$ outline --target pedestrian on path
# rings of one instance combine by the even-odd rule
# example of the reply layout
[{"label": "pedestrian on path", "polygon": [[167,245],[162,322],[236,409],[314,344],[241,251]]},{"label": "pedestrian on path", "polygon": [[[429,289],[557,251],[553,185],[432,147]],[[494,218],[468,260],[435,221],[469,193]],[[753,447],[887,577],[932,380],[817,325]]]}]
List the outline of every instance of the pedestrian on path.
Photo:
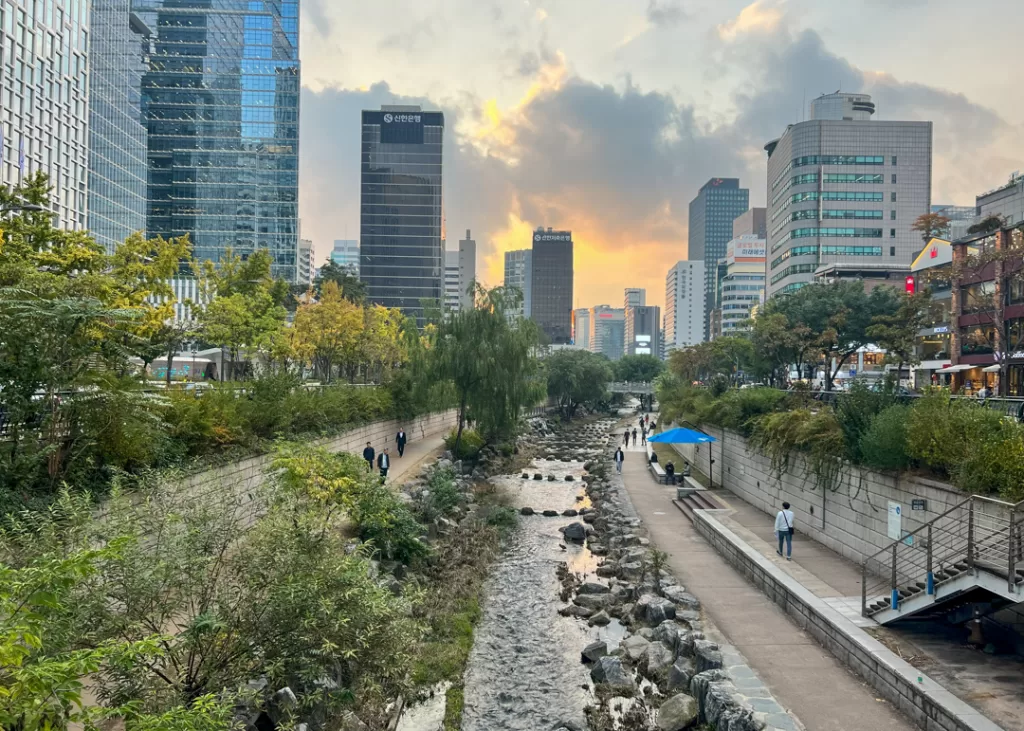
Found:
[{"label": "pedestrian on path", "polygon": [[778,542],[777,554],[783,556],[783,545],[786,544],[786,559],[791,561],[792,549],[792,538],[795,531],[794,524],[794,513],[790,509],[790,504],[787,502],[783,502],[783,509],[779,511],[776,517],[774,529]]},{"label": "pedestrian on path", "polygon": [[646,437],[647,431],[645,428],[642,432],[641,439],[641,445],[646,445],[647,443]]},{"label": "pedestrian on path", "polygon": [[614,461],[616,466],[617,472],[622,473],[622,465],[624,461],[624,453],[621,447],[617,449],[617,450],[614,456]]},{"label": "pedestrian on path", "polygon": [[389,468],[390,468],[390,458],[388,449],[385,448],[381,454],[377,457],[377,465],[379,469],[382,483],[386,481]]},{"label": "pedestrian on path", "polygon": [[367,442],[366,446],[363,451],[363,458],[367,463],[368,467],[367,468],[369,472],[373,472],[374,460],[376,455],[375,451],[370,442]]},{"label": "pedestrian on path", "polygon": [[398,432],[396,438],[396,443],[399,455],[400,458],[404,456],[404,452],[407,441],[406,433],[402,427]]},{"label": "pedestrian on path", "polygon": [[629,446],[629,441],[630,433],[628,427],[624,432],[624,446],[627,447]]},{"label": "pedestrian on path", "polygon": [[637,436],[637,429],[633,427],[632,434],[632,440],[634,448],[636,446]]}]

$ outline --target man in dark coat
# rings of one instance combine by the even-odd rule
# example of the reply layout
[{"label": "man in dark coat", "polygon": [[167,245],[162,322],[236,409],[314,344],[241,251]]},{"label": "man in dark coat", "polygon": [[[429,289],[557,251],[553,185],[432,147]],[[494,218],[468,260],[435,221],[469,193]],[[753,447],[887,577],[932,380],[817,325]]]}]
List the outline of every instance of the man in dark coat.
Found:
[{"label": "man in dark coat", "polygon": [[367,469],[372,472],[374,464],[374,460],[376,455],[375,451],[370,442],[367,442],[366,446],[363,451],[363,458],[367,463],[368,467]]},{"label": "man in dark coat", "polygon": [[404,452],[407,441],[406,433],[401,427],[396,437],[396,443],[400,459],[403,455],[404,457]]},{"label": "man in dark coat", "polygon": [[377,458],[377,465],[379,469],[382,482],[386,481],[387,476],[390,465],[390,457],[388,449],[385,448]]}]

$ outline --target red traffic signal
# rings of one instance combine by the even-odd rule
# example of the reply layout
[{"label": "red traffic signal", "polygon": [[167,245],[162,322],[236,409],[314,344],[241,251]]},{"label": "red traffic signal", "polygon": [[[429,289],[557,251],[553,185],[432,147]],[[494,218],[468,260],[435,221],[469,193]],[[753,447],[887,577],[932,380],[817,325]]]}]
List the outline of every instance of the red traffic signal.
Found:
[{"label": "red traffic signal", "polygon": [[916,282],[914,276],[907,276],[905,282],[905,291],[909,294],[914,294],[916,289]]}]

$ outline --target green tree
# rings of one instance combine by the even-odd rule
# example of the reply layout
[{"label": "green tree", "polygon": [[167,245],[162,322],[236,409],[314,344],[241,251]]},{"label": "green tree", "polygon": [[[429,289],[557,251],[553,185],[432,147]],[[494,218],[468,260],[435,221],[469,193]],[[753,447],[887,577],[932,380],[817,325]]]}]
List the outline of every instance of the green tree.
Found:
[{"label": "green tree", "polygon": [[899,307],[893,314],[880,314],[875,316],[872,323],[866,330],[866,334],[880,347],[886,350],[886,360],[897,367],[897,383],[904,365],[913,365],[919,362],[916,347],[920,331],[932,324],[929,310],[931,295],[929,291],[925,290],[914,294],[900,293],[898,297]]},{"label": "green tree", "polygon": [[756,371],[767,378],[772,385],[778,386],[788,381],[790,364],[795,366],[798,374],[802,374],[806,359],[813,347],[809,329],[803,325],[793,326],[784,314],[770,309],[752,322],[751,339]]},{"label": "green tree", "polygon": [[580,406],[594,408],[606,396],[608,382],[613,378],[613,370],[610,362],[600,355],[580,350],[560,350],[547,357],[544,362],[547,374],[548,395],[557,402],[565,420],[572,420]]},{"label": "green tree", "polygon": [[950,225],[950,219],[940,214],[930,213],[926,213],[919,216],[912,225],[911,229],[920,233],[925,247],[934,238],[939,238],[944,239],[949,235]]},{"label": "green tree", "polygon": [[616,380],[623,382],[645,383],[652,382],[663,372],[665,366],[663,361],[652,355],[637,355],[633,356],[624,356],[614,364],[614,376]]},{"label": "green tree", "polygon": [[293,328],[296,334],[295,351],[307,362],[311,362],[319,378],[325,383],[330,383],[334,376],[336,366],[341,367],[350,366],[356,361],[364,327],[364,314],[363,309],[342,298],[340,287],[334,281],[327,281],[318,301],[300,306],[296,313]]},{"label": "green tree", "polygon": [[319,270],[318,276],[314,283],[314,288],[318,297],[322,296],[324,286],[329,282],[336,283],[343,297],[354,304],[362,306],[365,302],[366,296],[366,284],[359,279],[347,266],[340,265],[332,261],[327,261]]}]

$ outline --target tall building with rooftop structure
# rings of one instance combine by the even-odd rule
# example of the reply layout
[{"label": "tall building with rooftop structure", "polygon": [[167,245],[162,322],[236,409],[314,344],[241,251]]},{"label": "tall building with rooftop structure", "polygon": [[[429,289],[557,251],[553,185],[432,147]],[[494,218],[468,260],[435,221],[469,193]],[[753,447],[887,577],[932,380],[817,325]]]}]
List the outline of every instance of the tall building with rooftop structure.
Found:
[{"label": "tall building with rooftop structure", "polygon": [[828,269],[834,278],[843,278],[845,269],[859,277],[871,272],[874,279],[892,278],[895,285],[921,247],[920,233],[911,229],[917,218],[931,210],[932,126],[931,122],[880,121],[872,119],[876,107],[865,94],[829,94],[812,101],[810,120],[788,126],[781,137],[766,144],[768,175],[767,297],[791,292],[813,281],[819,269]]},{"label": "tall building with rooftop structure", "polygon": [[524,249],[505,252],[504,257],[504,287],[519,290],[521,297],[518,315],[522,317],[530,317],[531,309],[532,276],[532,249]]},{"label": "tall building with rooftop structure", "polygon": [[551,345],[566,345],[572,342],[571,320],[572,316],[574,274],[573,263],[573,243],[571,231],[556,231],[550,228],[538,228],[532,235],[531,307],[530,316],[539,327]]}]

